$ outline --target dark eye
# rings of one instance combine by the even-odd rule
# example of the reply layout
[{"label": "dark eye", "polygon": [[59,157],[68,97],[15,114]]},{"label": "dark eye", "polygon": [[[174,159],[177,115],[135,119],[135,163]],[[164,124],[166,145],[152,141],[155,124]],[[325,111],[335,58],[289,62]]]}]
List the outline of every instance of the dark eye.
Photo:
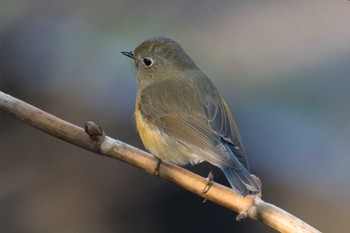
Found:
[{"label": "dark eye", "polygon": [[153,65],[153,59],[148,57],[144,58],[143,59],[143,64],[147,67],[149,67]]}]

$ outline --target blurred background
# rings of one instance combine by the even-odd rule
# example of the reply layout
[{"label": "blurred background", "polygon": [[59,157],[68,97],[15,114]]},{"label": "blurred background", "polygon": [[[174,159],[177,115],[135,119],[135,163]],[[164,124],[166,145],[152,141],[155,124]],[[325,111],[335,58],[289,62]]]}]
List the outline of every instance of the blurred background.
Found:
[{"label": "blurred background", "polygon": [[[183,1],[152,1],[114,0],[88,1],[0,0],[0,90],[75,124],[83,126],[86,121],[91,120],[102,126],[108,135],[143,149],[132,120],[136,90],[136,83],[132,61],[119,53],[124,50],[130,51],[145,39],[156,36],[168,36],[178,41],[220,90],[230,106],[242,135],[253,173],[259,176],[263,183],[263,199],[288,211],[324,232],[349,232],[350,192],[350,126],[349,122],[350,76],[350,2],[346,0],[336,1],[317,0],[309,1]],[[121,162],[96,155],[47,135],[20,122],[0,114],[0,232],[64,232],[68,233],[121,232],[276,232],[260,222],[249,220],[239,223],[234,222],[236,214],[211,202],[202,203],[202,199],[170,183],[152,176]],[[208,168],[205,164],[187,168],[202,175],[207,175]],[[215,180],[227,186],[226,178],[216,169]]]}]

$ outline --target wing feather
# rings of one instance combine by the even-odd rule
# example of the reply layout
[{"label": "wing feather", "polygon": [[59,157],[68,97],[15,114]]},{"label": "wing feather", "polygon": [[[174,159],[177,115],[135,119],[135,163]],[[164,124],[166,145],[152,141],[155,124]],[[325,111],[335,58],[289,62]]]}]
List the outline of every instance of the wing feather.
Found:
[{"label": "wing feather", "polygon": [[[223,165],[234,168],[238,168],[237,160],[233,158],[226,150],[220,140],[225,139],[234,153],[242,164],[247,167],[246,158],[240,140],[239,133],[227,106],[224,100],[220,97],[218,103],[211,100],[204,102],[192,86],[174,82],[170,83],[163,82],[158,84],[163,86],[145,88],[140,95],[140,109],[144,117],[151,123],[157,126],[160,130],[173,138],[190,150],[199,155],[205,160],[215,165]],[[184,85],[176,88],[177,92],[181,89],[182,93],[174,93],[174,89],[176,85]],[[176,101],[176,105],[172,104]]]},{"label": "wing feather", "polygon": [[221,102],[213,102],[205,106],[205,111],[208,118],[209,124],[211,128],[214,132],[225,140],[230,148],[234,154],[249,172],[249,168],[246,155],[244,150],[239,132],[237,127],[234,121],[231,113],[225,100],[221,97]]}]

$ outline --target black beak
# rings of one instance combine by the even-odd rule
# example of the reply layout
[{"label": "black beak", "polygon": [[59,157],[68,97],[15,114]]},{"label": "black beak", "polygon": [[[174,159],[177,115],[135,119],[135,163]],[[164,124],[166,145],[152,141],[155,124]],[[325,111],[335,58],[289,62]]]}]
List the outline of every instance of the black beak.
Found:
[{"label": "black beak", "polygon": [[131,50],[130,52],[122,51],[121,53],[126,56],[134,60],[135,59],[134,56],[133,52]]}]

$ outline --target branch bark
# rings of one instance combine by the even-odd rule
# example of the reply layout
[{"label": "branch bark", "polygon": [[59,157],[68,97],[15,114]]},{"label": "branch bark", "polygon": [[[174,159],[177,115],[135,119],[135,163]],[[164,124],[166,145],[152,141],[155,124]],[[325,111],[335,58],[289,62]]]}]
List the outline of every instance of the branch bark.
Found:
[{"label": "branch bark", "polygon": [[[17,119],[46,133],[90,151],[119,160],[141,169],[148,173],[153,174],[156,160],[152,155],[125,143],[106,136],[101,132],[102,136],[98,137],[89,136],[83,129],[77,126],[58,118],[35,107],[0,91],[0,112]],[[158,174],[162,178],[174,183],[195,194],[229,209],[233,210],[240,214],[240,217],[248,217],[252,219],[260,221],[280,232],[287,233],[297,232],[304,233],[315,233],[319,231],[296,217],[281,209],[269,203],[265,202],[258,196],[248,196],[244,198],[236,194],[233,190],[214,182],[209,191],[204,194],[203,189],[207,183],[206,179],[168,162],[162,161]]]}]

